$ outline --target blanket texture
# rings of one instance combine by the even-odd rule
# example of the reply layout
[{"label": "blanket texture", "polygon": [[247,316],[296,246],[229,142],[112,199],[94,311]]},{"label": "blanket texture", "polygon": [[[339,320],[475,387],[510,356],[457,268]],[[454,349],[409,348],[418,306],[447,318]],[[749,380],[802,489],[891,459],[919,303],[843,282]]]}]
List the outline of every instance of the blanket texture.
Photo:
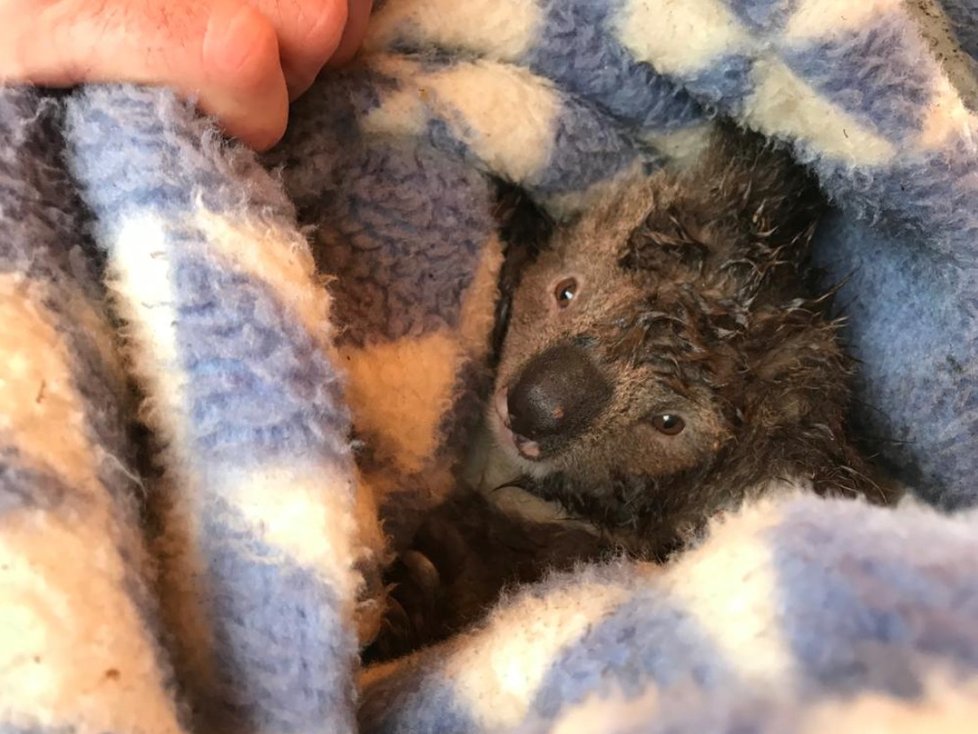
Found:
[{"label": "blanket texture", "polygon": [[[978,713],[978,493],[978,353],[978,119],[975,115],[978,0],[469,0],[387,0],[376,4],[365,51],[354,67],[325,76],[294,107],[286,140],[263,158],[224,141],[210,122],[163,90],[101,85],[59,94],[21,86],[0,91],[0,733],[538,732],[971,730]],[[490,378],[487,359],[502,250],[492,215],[491,175],[519,184],[559,219],[631,176],[696,160],[718,115],[787,142],[817,176],[835,208],[817,237],[817,257],[840,290],[848,345],[861,362],[856,423],[915,497],[894,510],[785,492],[717,522],[704,543],[662,568],[624,562],[586,567],[511,594],[479,629],[401,660],[359,672],[358,647],[375,632],[382,602],[377,574],[431,505],[451,490]]]}]

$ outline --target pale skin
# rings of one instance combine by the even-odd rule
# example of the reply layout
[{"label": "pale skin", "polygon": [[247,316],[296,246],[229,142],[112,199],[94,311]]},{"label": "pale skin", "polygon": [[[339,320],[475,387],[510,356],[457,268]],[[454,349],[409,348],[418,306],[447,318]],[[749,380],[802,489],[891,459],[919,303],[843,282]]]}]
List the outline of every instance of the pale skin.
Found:
[{"label": "pale skin", "polygon": [[52,87],[69,87],[80,83],[131,82],[170,87],[186,98],[195,100],[201,111],[216,118],[226,132],[257,150],[266,150],[282,137],[287,123],[289,102],[306,91],[324,67],[344,64],[354,56],[362,41],[372,0],[0,0],[0,83],[29,83]]}]

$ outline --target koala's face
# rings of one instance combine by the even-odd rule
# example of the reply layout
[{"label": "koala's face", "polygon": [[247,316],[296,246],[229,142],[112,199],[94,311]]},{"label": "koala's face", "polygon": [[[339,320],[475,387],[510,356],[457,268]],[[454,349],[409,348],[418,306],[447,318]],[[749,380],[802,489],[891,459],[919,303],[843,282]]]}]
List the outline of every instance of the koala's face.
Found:
[{"label": "koala's face", "polygon": [[668,537],[673,527],[696,525],[715,508],[791,476],[820,490],[850,494],[882,491],[866,477],[844,431],[852,365],[840,347],[824,299],[813,294],[805,260],[823,201],[810,177],[798,175],[783,149],[735,138],[729,145],[722,139],[702,166],[689,173],[656,175],[556,231],[548,246],[525,270],[513,292],[488,422],[500,449],[531,484],[526,488],[603,527],[639,529],[639,535]]},{"label": "koala's face", "polygon": [[733,435],[733,428],[711,383],[734,369],[735,356],[706,342],[688,289],[722,289],[722,284],[703,277],[697,268],[677,268],[665,279],[622,266],[627,242],[648,211],[647,192],[638,191],[634,200],[558,231],[551,245],[527,268],[512,297],[508,329],[502,350],[489,422],[499,444],[526,475],[540,479],[557,472],[586,484],[600,485],[613,474],[654,479],[668,477],[709,465],[725,442]]}]

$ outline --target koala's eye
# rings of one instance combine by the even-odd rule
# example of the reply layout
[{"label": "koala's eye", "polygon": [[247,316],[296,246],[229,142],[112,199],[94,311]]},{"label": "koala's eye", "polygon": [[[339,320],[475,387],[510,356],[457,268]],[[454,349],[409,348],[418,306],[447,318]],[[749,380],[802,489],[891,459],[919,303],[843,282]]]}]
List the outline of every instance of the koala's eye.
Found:
[{"label": "koala's eye", "polygon": [[661,414],[652,417],[651,422],[654,428],[666,435],[676,435],[682,432],[685,427],[685,422],[682,417],[674,414]]},{"label": "koala's eye", "polygon": [[577,295],[578,285],[577,280],[571,277],[561,280],[554,289],[554,296],[557,303],[560,308],[566,308]]}]

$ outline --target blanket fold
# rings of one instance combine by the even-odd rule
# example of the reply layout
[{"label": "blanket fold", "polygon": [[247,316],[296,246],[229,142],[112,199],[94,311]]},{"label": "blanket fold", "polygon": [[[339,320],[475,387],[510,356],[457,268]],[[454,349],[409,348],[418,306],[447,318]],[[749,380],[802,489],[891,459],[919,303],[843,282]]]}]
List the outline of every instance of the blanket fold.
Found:
[{"label": "blanket fold", "polygon": [[104,731],[137,731],[144,716],[153,718],[157,732],[184,732],[185,719],[176,699],[173,672],[159,639],[160,628],[156,602],[150,588],[150,564],[140,530],[137,500],[141,492],[126,424],[132,415],[92,252],[81,234],[85,222],[81,203],[59,160],[63,145],[60,109],[56,100],[23,88],[0,89],[0,211],[5,225],[0,254],[0,349],[4,366],[0,387],[0,600],[0,726],[11,731],[60,731],[81,725]]},{"label": "blanket fold", "polygon": [[[926,508],[906,505],[899,514],[845,501],[790,496],[760,503],[729,522],[715,523],[709,541],[666,568],[618,563],[588,567],[510,596],[476,631],[364,673],[363,731],[378,732],[604,732],[751,731],[957,731],[976,711],[973,699],[978,642],[972,622],[976,613],[975,512],[951,521]],[[900,551],[910,535],[927,545],[910,559]],[[930,705],[935,715],[929,718],[914,712]]]}]

